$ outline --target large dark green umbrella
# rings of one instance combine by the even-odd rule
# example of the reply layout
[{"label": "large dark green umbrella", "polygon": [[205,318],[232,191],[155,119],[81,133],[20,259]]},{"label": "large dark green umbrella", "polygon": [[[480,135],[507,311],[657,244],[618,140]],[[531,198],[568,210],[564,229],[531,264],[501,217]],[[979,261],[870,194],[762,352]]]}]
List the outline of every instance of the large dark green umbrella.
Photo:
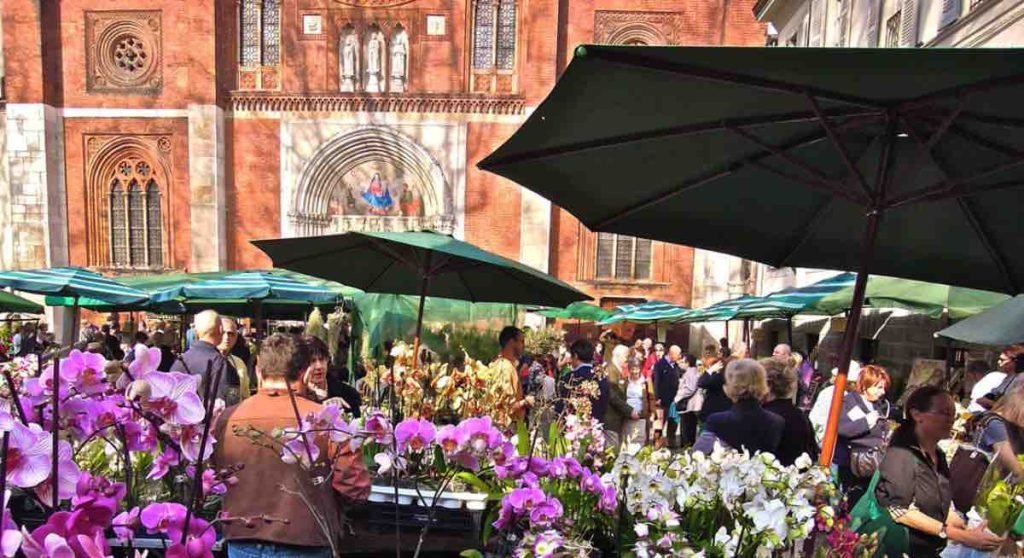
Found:
[{"label": "large dark green umbrella", "polygon": [[1024,56],[1018,50],[677,48],[582,46],[550,95],[514,136],[479,166],[511,179],[567,209],[592,230],[633,235],[726,252],[779,267],[800,266],[860,271],[840,357],[840,369],[821,462],[831,461],[846,373],[856,336],[868,272],[1016,294],[1024,283],[1024,260],[1011,256],[1024,232],[1020,211],[1024,195]]},{"label": "large dark green umbrella", "polygon": [[36,303],[8,292],[0,290],[0,313],[18,312],[21,313],[38,314],[43,312],[43,307]]},{"label": "large dark green umbrella", "polygon": [[983,312],[959,322],[936,333],[936,335],[968,343],[996,346],[1001,346],[1024,343],[1024,295],[1018,295],[999,304]]},{"label": "large dark green umbrella", "polygon": [[424,303],[427,296],[449,298],[479,302],[498,302],[555,306],[564,306],[590,297],[567,284],[527,266],[439,233],[424,231],[387,233],[351,233],[308,237],[252,241],[255,245],[270,256],[276,267],[335,281],[370,292],[419,295],[420,299],[417,323],[417,340],[421,329]]}]

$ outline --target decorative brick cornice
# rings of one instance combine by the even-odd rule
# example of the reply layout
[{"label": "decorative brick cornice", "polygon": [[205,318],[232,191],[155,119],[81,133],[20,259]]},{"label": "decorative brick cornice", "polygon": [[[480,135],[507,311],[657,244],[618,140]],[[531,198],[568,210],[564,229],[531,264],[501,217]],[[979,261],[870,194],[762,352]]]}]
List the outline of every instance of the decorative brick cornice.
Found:
[{"label": "decorative brick cornice", "polygon": [[450,95],[388,95],[324,94],[303,95],[259,92],[236,91],[229,94],[229,106],[232,111],[358,112],[435,113],[512,115],[525,115],[525,100],[520,97],[487,97],[471,95],[454,96]]}]

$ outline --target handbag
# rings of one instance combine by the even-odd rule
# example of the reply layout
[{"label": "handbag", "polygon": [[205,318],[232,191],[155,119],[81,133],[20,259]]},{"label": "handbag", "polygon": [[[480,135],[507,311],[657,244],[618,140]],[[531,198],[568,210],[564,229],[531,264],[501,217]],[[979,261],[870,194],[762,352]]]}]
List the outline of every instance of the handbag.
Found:
[{"label": "handbag", "polygon": [[851,529],[860,534],[867,534],[878,533],[879,546],[874,557],[897,558],[903,558],[909,551],[909,532],[907,528],[895,522],[886,508],[879,504],[875,496],[875,491],[881,474],[876,470],[872,476],[866,492],[850,511]]},{"label": "handbag", "polygon": [[960,446],[955,453],[950,463],[950,478],[954,478],[958,481],[951,484],[953,502],[957,510],[966,513],[973,507],[977,498],[977,493],[983,478],[991,463],[992,456],[979,448],[983,431],[996,415],[986,414],[972,425],[973,431],[972,444],[965,444]]},{"label": "handbag", "polygon": [[852,449],[850,453],[850,470],[857,478],[868,478],[876,473],[884,456],[884,447],[874,447],[876,448]]}]

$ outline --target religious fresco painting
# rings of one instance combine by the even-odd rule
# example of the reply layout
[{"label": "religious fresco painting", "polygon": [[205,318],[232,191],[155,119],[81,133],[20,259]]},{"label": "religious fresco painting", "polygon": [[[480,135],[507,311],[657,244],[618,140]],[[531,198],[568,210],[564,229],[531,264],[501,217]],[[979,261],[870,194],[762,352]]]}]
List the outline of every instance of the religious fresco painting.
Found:
[{"label": "religious fresco painting", "polygon": [[399,217],[422,217],[424,213],[422,193],[424,187],[414,176],[408,175],[394,165],[384,162],[367,162],[357,166],[344,175],[341,182],[332,194],[328,212],[329,216],[376,216]]}]

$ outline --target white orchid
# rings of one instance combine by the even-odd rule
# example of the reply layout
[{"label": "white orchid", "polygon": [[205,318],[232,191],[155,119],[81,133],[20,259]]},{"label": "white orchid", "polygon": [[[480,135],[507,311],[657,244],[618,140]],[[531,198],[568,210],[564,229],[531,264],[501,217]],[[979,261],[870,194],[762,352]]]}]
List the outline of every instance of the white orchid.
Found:
[{"label": "white orchid", "polygon": [[755,532],[769,532],[776,537],[768,537],[769,542],[774,546],[786,540],[788,532],[787,517],[788,512],[786,504],[782,501],[777,499],[770,500],[757,500],[745,503],[742,506],[747,517],[751,519]]}]

